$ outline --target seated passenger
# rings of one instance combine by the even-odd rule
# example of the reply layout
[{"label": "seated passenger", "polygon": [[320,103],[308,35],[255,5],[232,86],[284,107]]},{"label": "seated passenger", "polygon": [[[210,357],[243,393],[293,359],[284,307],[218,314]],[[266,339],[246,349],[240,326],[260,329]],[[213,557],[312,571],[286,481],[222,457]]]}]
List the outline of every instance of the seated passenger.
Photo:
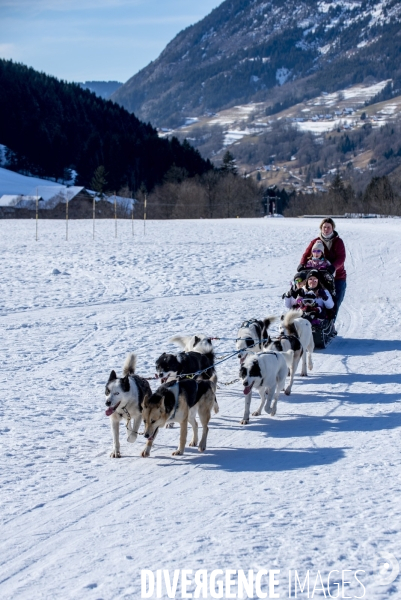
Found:
[{"label": "seated passenger", "polygon": [[293,283],[291,286],[290,290],[282,295],[284,302],[286,308],[289,309],[293,308],[296,304],[296,298],[302,293],[301,291],[306,283],[306,277],[307,273],[302,271],[301,272],[297,272],[293,279]]},{"label": "seated passenger", "polygon": [[[334,301],[330,292],[328,289],[326,289],[322,283],[321,276],[322,274],[317,270],[312,269],[307,276],[307,281],[305,287],[305,292],[314,293],[317,305],[321,307],[325,312],[331,311],[334,307]],[[326,315],[330,318],[330,312]]]},{"label": "seated passenger", "polygon": [[297,303],[296,305],[303,313],[303,318],[307,319],[313,325],[319,325],[323,322],[325,315],[325,309],[321,307],[318,303],[318,298],[316,297],[314,292],[310,291],[305,293],[297,299]]},{"label": "seated passenger", "polygon": [[314,244],[311,251],[312,253],[310,257],[308,257],[307,262],[303,265],[299,265],[298,270],[310,269],[325,270],[329,272],[332,276],[335,272],[335,267],[325,258],[324,253],[324,245],[321,240],[317,240]]}]

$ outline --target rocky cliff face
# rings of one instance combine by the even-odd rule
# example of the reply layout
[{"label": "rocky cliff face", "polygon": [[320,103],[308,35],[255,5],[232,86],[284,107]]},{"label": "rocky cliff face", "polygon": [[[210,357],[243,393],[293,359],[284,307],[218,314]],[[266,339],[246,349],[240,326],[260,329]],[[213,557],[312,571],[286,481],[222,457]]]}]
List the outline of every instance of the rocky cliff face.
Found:
[{"label": "rocky cliff face", "polygon": [[168,45],[158,59],[134,76],[112,95],[112,99],[145,120],[159,127],[182,124],[188,116],[197,116],[241,103],[271,100],[272,107],[278,102],[288,106],[305,97],[311,97],[321,90],[332,91],[371,77],[380,79],[391,78],[395,82],[401,81],[401,66],[399,62],[401,47],[401,3],[397,0],[336,0],[332,1],[302,0],[226,0],[201,21],[178,34]]}]

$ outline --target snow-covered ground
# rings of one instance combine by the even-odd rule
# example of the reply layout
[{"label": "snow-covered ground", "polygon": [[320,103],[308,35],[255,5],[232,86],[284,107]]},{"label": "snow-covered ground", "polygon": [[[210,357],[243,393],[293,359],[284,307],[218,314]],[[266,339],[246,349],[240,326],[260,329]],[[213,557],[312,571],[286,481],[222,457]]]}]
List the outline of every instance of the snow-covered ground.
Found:
[{"label": "snow-covered ground", "polygon": [[[35,221],[0,221],[2,301],[1,315],[3,391],[0,432],[2,467],[0,477],[1,510],[0,597],[6,599],[138,600],[141,596],[141,571],[185,569],[200,570],[279,570],[275,597],[289,598],[288,575],[296,569],[302,584],[309,569],[310,593],[297,593],[298,598],[328,598],[327,579],[352,582],[341,587],[339,597],[385,600],[401,598],[401,579],[384,585],[384,559],[396,569],[396,558],[401,559],[401,461],[399,449],[401,425],[400,324],[400,253],[401,220],[340,220],[337,227],[347,246],[348,291],[338,319],[338,336],[327,349],[314,354],[314,369],[309,379],[296,378],[291,397],[280,397],[277,417],[256,416],[247,427],[239,425],[245,402],[239,382],[218,390],[220,413],[212,419],[206,453],[188,447],[184,457],[170,456],[178,441],[178,427],[161,431],[150,459],[139,458],[143,441],[127,444],[122,426],[122,459],[109,459],[112,444],[103,391],[111,368],[120,373],[127,351],[138,352],[138,374],[153,376],[155,359],[164,351],[175,350],[168,340],[173,334],[200,332],[229,339],[216,342],[217,354],[231,353],[240,321],[282,311],[282,297],[306,244],[317,232],[318,220],[290,219],[148,222],[144,236],[142,223],[136,223],[133,237],[130,222],[119,222],[117,239],[113,221],[97,222],[94,242],[91,221],[70,221],[68,243],[63,222],[39,221],[39,240],[35,241]],[[237,360],[233,357],[218,367],[219,380],[225,384],[238,376]],[[338,589],[330,584],[333,598]]]}]

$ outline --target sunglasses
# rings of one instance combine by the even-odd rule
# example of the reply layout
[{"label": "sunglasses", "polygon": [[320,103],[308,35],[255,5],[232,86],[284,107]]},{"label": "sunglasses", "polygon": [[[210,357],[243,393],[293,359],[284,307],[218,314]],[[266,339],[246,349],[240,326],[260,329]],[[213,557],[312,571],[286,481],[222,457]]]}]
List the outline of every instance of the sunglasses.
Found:
[{"label": "sunglasses", "polygon": [[303,303],[306,305],[311,305],[315,303],[315,300],[313,299],[303,299]]},{"label": "sunglasses", "polygon": [[314,249],[313,251],[312,249],[312,254],[315,253],[322,253],[320,254],[324,253],[322,251],[318,249]]},{"label": "sunglasses", "polygon": [[304,280],[301,278],[297,278],[293,281],[298,284],[303,282]]}]

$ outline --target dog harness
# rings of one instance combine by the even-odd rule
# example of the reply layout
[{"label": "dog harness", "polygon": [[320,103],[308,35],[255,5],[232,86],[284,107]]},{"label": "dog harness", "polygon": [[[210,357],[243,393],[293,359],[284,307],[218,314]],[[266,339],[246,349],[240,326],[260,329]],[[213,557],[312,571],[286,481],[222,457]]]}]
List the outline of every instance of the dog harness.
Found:
[{"label": "dog harness", "polygon": [[167,419],[167,423],[168,422],[174,419],[175,417],[178,406],[179,398],[179,383],[178,381],[172,386],[170,387],[175,388],[173,392],[175,396],[175,403],[173,411],[169,418]]},{"label": "dog harness", "polygon": [[266,351],[259,353],[262,354],[273,354],[277,357],[275,358],[278,359],[278,355],[277,352],[271,351]]},{"label": "dog harness", "polygon": [[130,433],[134,433],[138,435],[139,433],[138,431],[134,431],[132,427],[131,426],[131,416],[129,412],[126,407],[125,405],[121,410],[126,414],[121,414],[120,412],[116,411],[116,412],[120,417],[125,418],[127,419],[126,428]]}]

